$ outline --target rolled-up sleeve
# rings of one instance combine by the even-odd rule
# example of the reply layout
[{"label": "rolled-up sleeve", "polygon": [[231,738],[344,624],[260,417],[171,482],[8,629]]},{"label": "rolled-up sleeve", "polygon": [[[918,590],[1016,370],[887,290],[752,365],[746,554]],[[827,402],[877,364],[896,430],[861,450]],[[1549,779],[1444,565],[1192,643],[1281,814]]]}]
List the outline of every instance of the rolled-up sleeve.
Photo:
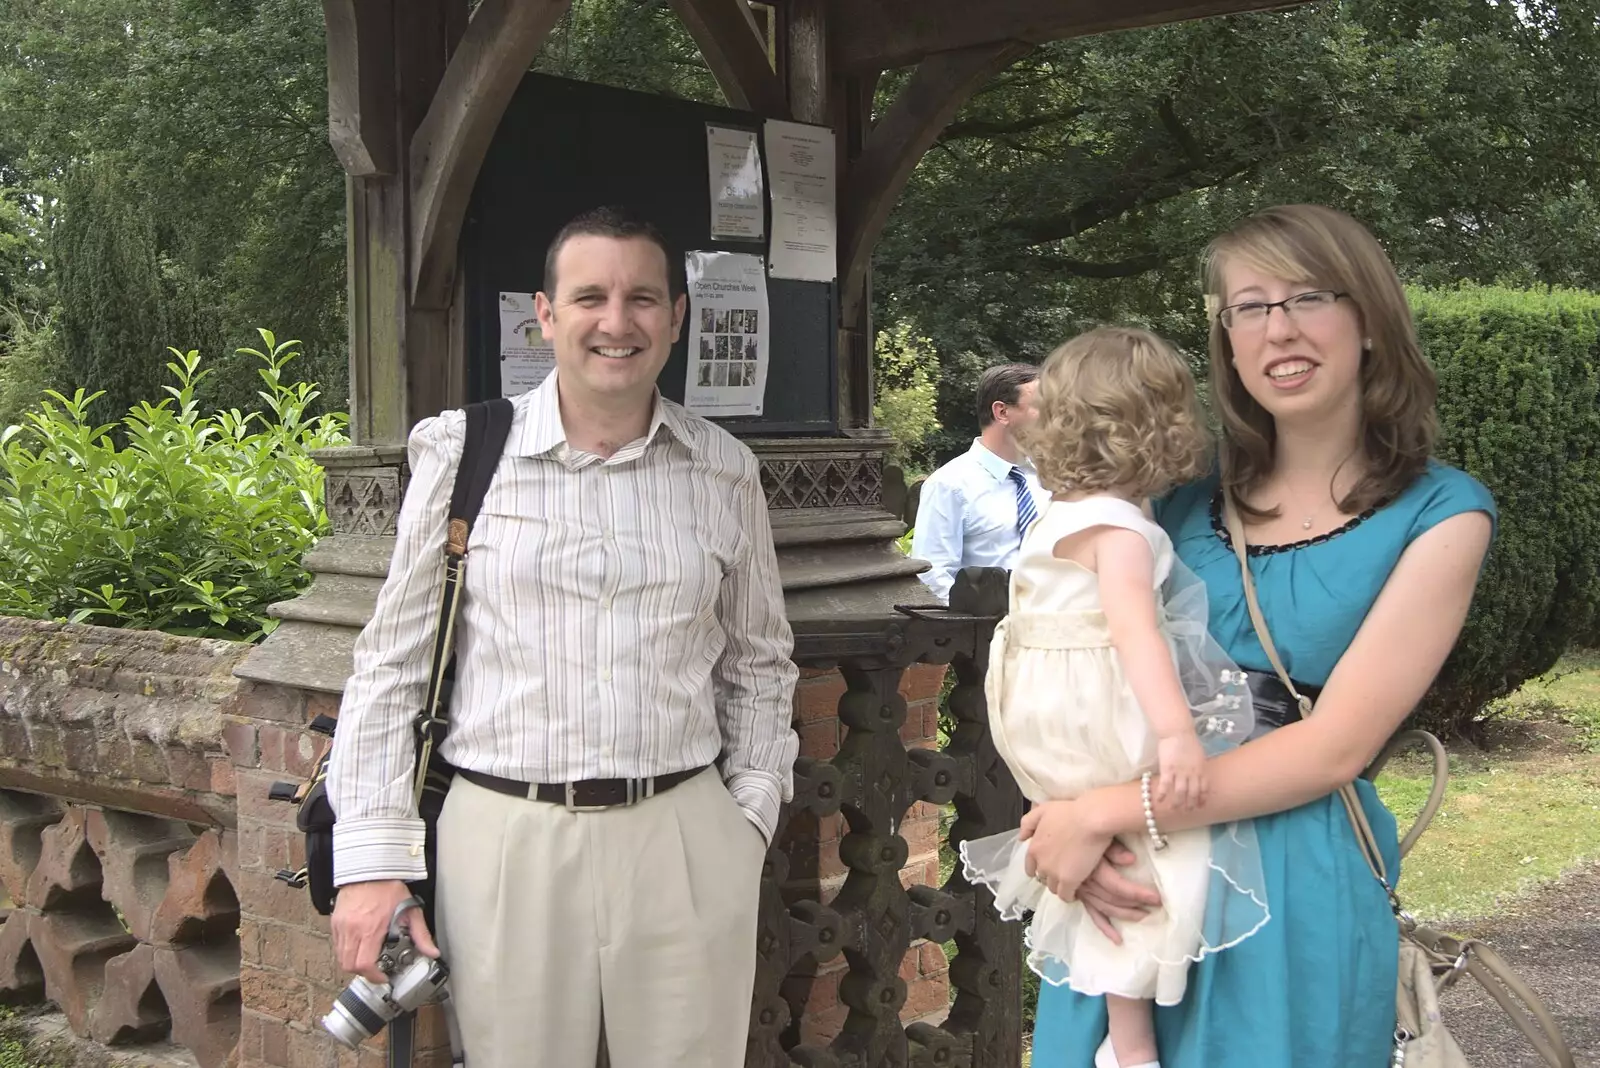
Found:
[{"label": "rolled-up sleeve", "polygon": [[910,556],[930,563],[930,569],[918,576],[940,600],[947,603],[956,574],[961,568],[963,556],[963,504],[957,488],[938,477],[931,477],[924,483],[918,504]]},{"label": "rolled-up sleeve", "polygon": [[792,727],[792,700],[798,672],[792,660],[793,636],[787,617],[764,494],[760,490],[758,463],[746,450],[744,467],[735,492],[735,515],[749,536],[748,553],[724,575],[716,608],[727,641],[715,671],[718,712],[723,738],[723,773],[732,796],[769,843],[774,833],[781,803],[793,797],[792,767],[798,752],[798,737]]},{"label": "rolled-up sleeve", "polygon": [[415,755],[413,720],[424,700],[443,585],[449,487],[463,450],[465,414],[456,410],[418,423],[409,440],[410,481],[397,521],[396,543],[388,575],[377,600],[373,617],[354,644],[354,672],[346,684],[328,768],[327,791],[337,819],[334,829],[334,881],[336,885],[384,879],[416,880],[425,877],[424,826],[415,809],[412,792]]}]

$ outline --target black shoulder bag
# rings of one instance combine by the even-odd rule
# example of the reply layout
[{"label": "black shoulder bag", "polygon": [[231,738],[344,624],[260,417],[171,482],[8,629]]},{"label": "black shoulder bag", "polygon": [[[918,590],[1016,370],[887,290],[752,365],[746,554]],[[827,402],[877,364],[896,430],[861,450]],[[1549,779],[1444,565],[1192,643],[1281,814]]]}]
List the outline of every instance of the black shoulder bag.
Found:
[{"label": "black shoulder bag", "polygon": [[[430,930],[434,929],[435,876],[438,820],[454,771],[437,753],[447,733],[449,705],[454,681],[454,643],[469,536],[496,470],[511,426],[512,406],[509,400],[495,399],[467,406],[464,450],[455,477],[448,515],[444,584],[425,703],[415,720],[416,748],[414,803],[426,829],[424,852],[427,873],[423,880],[408,884],[421,903]],[[333,862],[333,827],[336,819],[326,794],[326,775],[330,745],[326,745],[306,784],[274,783],[270,793],[272,799],[298,802],[297,826],[305,835],[306,866],[298,871],[280,870],[276,877],[291,885],[308,889],[314,907],[321,915],[330,915],[334,907]],[[336,723],[330,717],[319,717],[309,727],[331,737]]]}]

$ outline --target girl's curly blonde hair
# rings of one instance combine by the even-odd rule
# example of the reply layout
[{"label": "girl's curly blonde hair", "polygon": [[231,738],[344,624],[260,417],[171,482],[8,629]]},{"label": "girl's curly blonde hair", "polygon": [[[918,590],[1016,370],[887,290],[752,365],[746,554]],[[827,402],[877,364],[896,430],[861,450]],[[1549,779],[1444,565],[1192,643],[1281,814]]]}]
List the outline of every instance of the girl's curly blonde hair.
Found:
[{"label": "girl's curly blonde hair", "polygon": [[1044,487],[1057,494],[1113,491],[1134,499],[1158,495],[1207,473],[1212,448],[1192,373],[1183,358],[1166,341],[1143,329],[1103,326],[1073,338],[1055,350],[1043,364],[1039,380],[1036,422],[1016,432],[1019,442],[1034,464]]}]

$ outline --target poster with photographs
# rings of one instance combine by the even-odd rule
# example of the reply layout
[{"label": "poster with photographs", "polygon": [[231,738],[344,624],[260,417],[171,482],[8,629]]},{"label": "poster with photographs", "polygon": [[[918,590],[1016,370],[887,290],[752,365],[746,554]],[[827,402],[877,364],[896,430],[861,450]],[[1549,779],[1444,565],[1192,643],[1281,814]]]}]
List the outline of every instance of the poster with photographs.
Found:
[{"label": "poster with photographs", "polygon": [[534,294],[501,292],[499,296],[500,336],[500,372],[502,397],[515,397],[540,385],[555,366],[554,348],[543,340],[535,309]]},{"label": "poster with photographs", "polygon": [[770,353],[768,305],[764,259],[760,256],[721,252],[695,251],[685,254],[690,304],[689,362],[684,405],[690,411],[708,417],[761,415]]}]

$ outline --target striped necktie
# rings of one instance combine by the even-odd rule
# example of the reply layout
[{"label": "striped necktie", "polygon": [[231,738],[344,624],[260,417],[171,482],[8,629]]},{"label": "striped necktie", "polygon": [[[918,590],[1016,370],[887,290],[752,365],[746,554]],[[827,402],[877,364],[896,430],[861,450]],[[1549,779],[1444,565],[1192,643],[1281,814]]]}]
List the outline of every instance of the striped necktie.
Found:
[{"label": "striped necktie", "polygon": [[1014,465],[1010,470],[1008,477],[1014,485],[1017,501],[1017,528],[1020,535],[1025,535],[1028,529],[1037,518],[1037,511],[1033,496],[1022,469]]}]

